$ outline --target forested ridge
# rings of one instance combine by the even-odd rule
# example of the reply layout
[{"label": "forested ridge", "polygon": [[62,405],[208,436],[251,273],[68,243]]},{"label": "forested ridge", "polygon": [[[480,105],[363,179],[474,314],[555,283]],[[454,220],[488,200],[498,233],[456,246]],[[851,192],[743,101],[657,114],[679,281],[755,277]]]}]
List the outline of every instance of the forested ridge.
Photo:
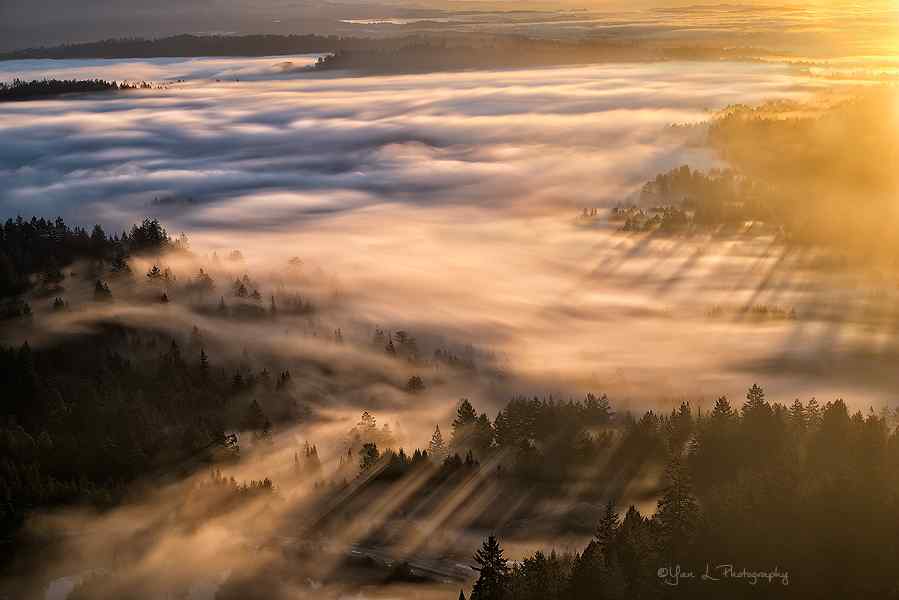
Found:
[{"label": "forested ridge", "polygon": [[[27,509],[82,500],[109,507],[120,497],[125,484],[161,465],[177,462],[200,450],[227,443],[215,408],[226,389],[209,375],[209,363],[204,351],[191,347],[196,363],[191,370],[177,343],[150,331],[140,332],[112,326],[96,336],[73,336],[52,347],[33,351],[27,342],[18,347],[4,347],[0,356],[3,390],[3,473],[0,485],[6,500],[0,519],[4,538],[19,529]],[[157,221],[149,219],[127,231],[109,237],[98,225],[91,231],[66,225],[62,219],[54,219],[8,220],[0,232],[0,293],[5,300],[6,319],[34,319],[30,304],[17,296],[35,288],[37,296],[53,302],[54,310],[66,310],[64,269],[77,260],[100,261],[113,277],[130,272],[127,256],[173,249],[175,244]],[[97,279],[94,300],[104,302],[111,296],[108,285]]]},{"label": "forested ridge", "polygon": [[[462,490],[470,494],[530,501],[485,504],[471,517],[470,528],[495,532],[472,560],[475,582],[467,597],[479,600],[706,597],[897,597],[896,567],[899,557],[899,431],[894,409],[851,411],[842,399],[770,401],[756,384],[738,404],[722,396],[711,407],[686,399],[670,411],[620,411],[609,397],[591,392],[580,399],[524,395],[502,400],[502,409],[491,415],[463,397],[449,426],[414,432],[428,447],[402,448],[395,431],[367,409],[333,455],[324,454],[313,439],[298,445],[278,478],[264,471],[243,482],[226,475],[247,454],[264,455],[279,433],[316,416],[314,398],[298,392],[312,371],[341,391],[335,365],[303,358],[288,365],[277,356],[243,351],[197,327],[140,326],[101,318],[92,330],[62,335],[38,346],[6,343],[0,351],[3,397],[0,407],[0,529],[5,547],[22,544],[23,526],[35,510],[84,505],[104,511],[135,501],[135,490],[211,469],[212,476],[190,496],[208,516],[222,514],[261,497],[277,503],[279,488],[314,481],[316,517],[303,520],[302,532],[311,539],[326,539],[400,489],[413,489],[370,524],[358,541],[374,543],[388,535],[387,520],[431,512]],[[464,378],[484,368],[475,353],[419,343],[410,331],[375,328],[363,339],[311,322],[319,308],[307,299],[267,288],[248,274],[217,286],[207,270],[179,279],[166,262],[191,253],[186,235],[175,239],[153,218],[111,236],[98,226],[89,231],[55,219],[7,220],[0,237],[3,293],[11,307],[3,324],[37,332],[43,320],[122,302],[143,302],[156,308],[181,301],[213,323],[305,320],[322,344],[356,346],[386,360],[399,393],[411,402],[454,377]],[[518,562],[502,554],[503,542],[539,525],[556,532],[593,532],[592,540],[576,554],[549,548]],[[303,565],[285,558],[264,572],[235,573],[218,597],[277,597],[272,577],[305,578]],[[114,598],[125,584],[114,574],[87,580],[78,592],[92,598]],[[556,499],[584,509],[560,514],[552,524],[530,507]],[[423,578],[400,564],[390,573],[391,580],[415,583]],[[92,296],[71,295],[78,282],[74,269],[94,287]],[[240,252],[223,259],[242,269]],[[28,304],[37,300],[52,306],[36,312]],[[146,272],[132,268],[142,260],[151,265]],[[716,580],[699,577],[709,569]],[[717,569],[733,564],[729,575]]]},{"label": "forested ridge", "polygon": [[422,72],[483,69],[488,68],[522,68],[574,64],[643,61],[749,59],[756,55],[756,49],[676,46],[602,40],[564,41],[513,36],[489,36],[453,38],[429,37],[409,38],[399,45],[392,43],[362,49],[351,47],[342,48],[319,59],[315,66],[316,70],[346,69],[363,72],[381,73],[400,72]]},{"label": "forested ridge", "polygon": [[756,48],[652,43],[646,42],[595,40],[562,41],[515,35],[457,34],[422,34],[380,38],[346,37],[331,35],[271,35],[211,36],[181,35],[155,39],[123,38],[45,48],[30,48],[0,54],[0,60],[44,59],[135,58],[215,56],[274,56],[316,53],[327,54],[315,66],[315,70],[349,69],[361,72],[418,72],[488,68],[508,68],[605,62],[664,60],[751,60],[765,52]]},{"label": "forested ridge", "polygon": [[899,260],[899,249],[894,242],[899,225],[894,199],[899,192],[899,179],[896,168],[899,125],[895,109],[899,94],[894,86],[876,86],[847,97],[823,98],[815,102],[771,102],[755,107],[736,105],[723,110],[710,121],[706,137],[707,146],[727,161],[728,167],[702,171],[685,165],[658,175],[643,185],[631,204],[618,205],[611,214],[625,232],[657,232],[670,234],[714,231],[737,232],[751,226],[774,233],[780,240],[798,245],[815,246],[875,263],[895,266]]},{"label": "forested ridge", "polygon": [[147,82],[135,83],[108,81],[99,79],[87,80],[68,80],[48,79],[27,81],[16,79],[11,82],[0,82],[0,102],[11,101],[22,101],[52,97],[64,94],[119,91],[120,90],[145,89],[151,87]]},{"label": "forested ridge", "polygon": [[90,232],[81,226],[69,227],[62,218],[50,219],[33,217],[29,220],[19,217],[15,219],[8,219],[0,229],[0,298],[10,298],[21,294],[37,284],[51,289],[64,280],[62,268],[82,259],[96,261],[107,266],[110,273],[127,272],[131,270],[126,261],[131,254],[162,252],[176,246],[176,241],[171,239],[158,220],[148,219],[126,231],[107,234],[101,226],[95,225]]},{"label": "forested ridge", "polygon": [[610,500],[590,542],[579,554],[545,551],[515,563],[504,558],[496,538],[487,539],[475,560],[481,570],[470,599],[657,598],[676,597],[895,598],[899,593],[894,567],[899,563],[896,512],[899,508],[899,440],[894,415],[851,413],[842,399],[819,404],[815,399],[786,405],[767,401],[762,388],[754,385],[739,408],[721,397],[711,411],[700,415],[685,405],[669,417],[648,413],[627,429],[664,449],[667,462],[656,510],[650,515]]},{"label": "forested ridge", "polygon": [[336,36],[309,35],[278,35],[212,36],[180,35],[156,39],[128,38],[111,39],[85,43],[26,49],[0,54],[0,60],[45,59],[70,59],[103,58],[107,59],[206,56],[263,56],[335,51],[344,47],[360,47],[373,46],[380,42],[360,38],[343,38]]}]

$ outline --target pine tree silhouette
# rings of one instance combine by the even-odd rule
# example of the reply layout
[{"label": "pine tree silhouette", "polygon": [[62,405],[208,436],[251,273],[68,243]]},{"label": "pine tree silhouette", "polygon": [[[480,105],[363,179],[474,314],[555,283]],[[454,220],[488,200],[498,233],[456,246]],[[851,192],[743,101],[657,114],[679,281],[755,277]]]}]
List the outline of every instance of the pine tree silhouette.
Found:
[{"label": "pine tree silhouette", "polygon": [[503,555],[503,551],[495,535],[490,535],[483,543],[481,548],[475,553],[474,559],[478,566],[473,568],[480,573],[474,585],[471,595],[471,600],[501,600],[507,596],[509,573],[507,562]]}]

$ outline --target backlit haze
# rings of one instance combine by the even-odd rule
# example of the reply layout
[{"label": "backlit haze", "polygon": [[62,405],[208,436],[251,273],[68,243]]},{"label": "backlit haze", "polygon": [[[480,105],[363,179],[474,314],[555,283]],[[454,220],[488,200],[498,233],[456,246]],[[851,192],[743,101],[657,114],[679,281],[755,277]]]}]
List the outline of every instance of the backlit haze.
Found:
[{"label": "backlit haze", "polygon": [[[895,346],[878,324],[861,317],[869,300],[855,284],[842,288],[803,269],[814,264],[814,251],[787,251],[767,236],[671,239],[617,233],[613,224],[577,220],[581,207],[605,208],[630,200],[648,178],[684,163],[703,169],[724,164],[698,141],[705,120],[726,105],[778,99],[807,100],[851,83],[820,80],[779,64],[634,64],[515,71],[373,77],[305,77],[294,74],[310,57],[256,59],[174,59],[138,61],[25,61],[0,64],[3,71],[27,77],[71,75],[168,81],[166,89],[141,91],[121,97],[56,100],[2,107],[0,121],[4,139],[22,140],[3,149],[5,185],[0,200],[4,214],[38,212],[101,223],[114,231],[152,211],[174,232],[189,231],[193,250],[203,256],[240,249],[254,269],[276,270],[294,256],[329,273],[328,282],[350,318],[478,345],[500,357],[511,373],[524,378],[523,388],[565,393],[600,388],[637,396],[649,380],[655,394],[677,399],[689,394],[712,399],[725,392],[738,393],[747,378],[765,380],[775,394],[810,397],[825,390],[875,405],[887,400],[897,380],[891,375],[857,381],[854,360],[892,358]],[[737,308],[759,304],[795,309],[802,320],[759,323],[737,318],[708,319],[706,313],[718,304]],[[822,352],[837,364],[821,363]]]},{"label": "backlit haze", "polygon": [[[637,44],[756,49],[748,59],[601,61],[593,64],[386,74],[312,68],[325,53],[261,57],[0,60],[0,80],[101,79],[152,84],[143,88],[0,103],[0,218],[61,217],[88,230],[97,222],[111,235],[157,217],[174,239],[183,232],[191,252],[131,257],[134,283],[111,284],[114,303],[93,302],[88,260],[66,267],[66,311],[51,309],[53,298],[26,293],[35,317],[28,324],[3,322],[0,342],[45,349],[113,323],[187,340],[193,326],[200,332],[216,368],[263,356],[275,373],[290,369],[303,409],[296,421],[277,423],[271,450],[254,454],[254,444],[228,469],[239,481],[262,475],[288,481],[293,453],[307,439],[317,442],[326,469],[337,470],[348,431],[364,409],[390,424],[405,449],[426,448],[436,425],[448,432],[461,397],[492,417],[515,395],[582,399],[587,393],[607,393],[619,415],[651,409],[665,415],[685,401],[704,413],[726,394],[738,406],[752,383],[763,385],[769,400],[843,399],[866,416],[896,405],[899,382],[899,240],[870,231],[888,231],[899,219],[895,170],[899,104],[899,8],[895,2],[773,4],[398,2],[312,5],[311,3],[183,3],[42,2],[0,7],[0,50],[134,35],[153,37],[178,33],[325,33],[385,38],[438,31],[449,36],[518,34],[572,41],[629,39]],[[192,486],[207,470],[179,471],[184,476],[97,513],[82,506],[40,509],[28,529],[60,541],[61,551],[35,560],[45,598],[62,599],[86,571],[114,568],[114,546],[139,538],[147,552],[121,571],[136,586],[163,594],[191,588],[190,598],[210,598],[232,572],[264,572],[273,561],[269,544],[303,539],[299,530],[323,517],[312,509],[319,482],[304,479],[280,489],[280,504],[251,502],[222,518],[196,518],[196,527],[175,528],[167,519],[190,518]],[[477,515],[508,500],[512,511],[533,502],[548,516],[583,508],[585,497],[577,486],[555,499],[501,496],[498,486],[471,491],[487,474],[468,482],[425,515],[395,517],[397,507],[424,486],[423,478],[394,484],[365,510],[334,527],[333,551],[322,558],[321,573],[332,575],[346,550],[376,552],[356,545],[377,526],[390,526],[390,557],[439,556],[432,565],[447,580],[390,597],[324,587],[333,597],[457,598],[458,582],[473,574],[448,548],[470,556],[483,534]],[[737,168],[782,185],[799,203],[821,199],[822,215],[803,242],[785,233],[785,227],[751,220],[674,235],[625,229],[613,209],[635,203],[649,210],[644,185],[659,175],[688,164],[699,171]],[[760,107],[755,115],[787,120],[862,105],[846,131],[826,120],[821,139],[837,130],[847,146],[834,156],[798,136],[796,145],[714,144],[710,131],[729,112]],[[387,357],[371,343],[376,330],[411,332],[428,358],[439,347],[472,359],[472,372],[425,371],[427,389],[412,396],[403,385],[426,368]],[[245,273],[259,291],[263,308],[277,295],[297,292],[317,306],[315,316],[224,320],[211,311]],[[589,536],[538,519],[502,523],[510,557],[548,546],[579,549]],[[620,496],[652,513],[661,468],[654,466],[619,485]],[[216,281],[215,291],[200,300],[179,289],[203,269]],[[317,582],[285,585],[284,598],[325,598]],[[801,174],[777,171],[778,157],[809,149]],[[845,217],[880,210],[864,223],[822,241]],[[157,264],[174,275],[170,288],[146,282],[148,271]],[[866,173],[865,184],[847,192],[847,173]]]}]

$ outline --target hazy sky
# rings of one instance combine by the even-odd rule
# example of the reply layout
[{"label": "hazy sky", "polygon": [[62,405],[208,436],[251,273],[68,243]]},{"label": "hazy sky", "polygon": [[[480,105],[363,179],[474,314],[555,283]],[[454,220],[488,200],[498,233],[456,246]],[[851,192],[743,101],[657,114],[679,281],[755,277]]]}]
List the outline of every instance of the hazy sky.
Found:
[{"label": "hazy sky", "polygon": [[[313,439],[331,463],[342,453],[346,430],[362,409],[375,410],[381,423],[403,421],[400,442],[408,448],[425,446],[435,423],[447,426],[461,396],[491,415],[514,394],[577,397],[588,391],[611,394],[615,410],[669,409],[686,399],[706,409],[723,393],[738,404],[749,384],[762,383],[772,401],[844,398],[858,410],[894,402],[899,388],[899,291],[894,276],[825,269],[830,257],[820,249],[783,245],[769,230],[676,236],[624,233],[606,219],[605,208],[629,201],[647,179],[683,163],[706,169],[725,165],[704,142],[705,123],[722,107],[776,100],[814,101],[823,91],[851,85],[778,63],[670,62],[391,76],[314,75],[302,72],[316,57],[298,57],[0,62],[0,79],[53,77],[151,80],[155,89],[0,103],[0,218],[60,215],[80,227],[102,222],[111,233],[147,216],[159,216],[172,234],[188,231],[195,255],[162,258],[182,283],[206,267],[224,294],[235,277],[248,272],[266,296],[291,288],[316,301],[316,319],[226,320],[190,308],[176,285],[166,304],[144,276],[151,259],[134,259],[135,286],[110,278],[116,302],[92,303],[93,281],[70,276],[65,293],[74,310],[51,312],[49,298],[31,297],[36,317],[23,334],[35,345],[112,319],[180,337],[197,325],[219,365],[230,352],[277,359],[290,367],[299,390],[311,392],[321,420],[279,430],[271,456],[227,468],[240,478],[271,476],[282,482],[299,442]],[[408,5],[253,3],[234,0],[93,2],[0,0],[0,48],[99,37],[213,31],[370,31],[380,25],[340,25],[340,19],[412,15]],[[607,15],[489,16],[483,24],[461,17],[448,27],[570,35],[633,28],[654,39],[727,39],[741,42],[843,44],[848,54],[878,47],[896,25],[887,12],[869,13],[866,6],[813,13],[788,8],[768,11],[729,7],[647,12]],[[289,541],[312,485],[301,481],[273,511],[255,504],[200,527],[175,527],[139,544],[146,556],[131,568],[143,586],[203,583],[208,593],[271,532]],[[189,486],[159,488],[138,503],[85,520],[83,515],[51,515],[50,525],[73,534],[71,556],[105,557],[138,528],[157,526],[191,506]],[[421,367],[389,359],[370,340],[375,326],[412,332],[426,349],[475,347],[479,370],[429,387],[414,398],[400,390]],[[411,522],[414,534],[402,544],[412,555],[443,530],[471,524],[479,507],[499,499],[462,492],[438,505],[438,518]],[[398,505],[412,486],[391,492],[344,524],[339,540],[354,543]],[[433,7],[519,8],[533,4],[454,2]],[[345,345],[305,328],[342,328]],[[214,260],[235,249],[243,251],[242,261]],[[578,218],[583,207],[599,207],[598,218]],[[771,319],[742,309],[770,307]],[[79,573],[62,563],[58,574]]]},{"label": "hazy sky", "polygon": [[[375,410],[383,422],[401,418],[411,434],[401,440],[410,448],[424,445],[435,421],[447,425],[460,396],[491,414],[515,393],[576,397],[588,391],[611,393],[615,409],[670,408],[685,398],[706,409],[723,393],[738,403],[750,383],[759,382],[773,401],[845,398],[854,409],[894,402],[899,388],[899,291],[893,279],[852,272],[830,275],[819,265],[829,257],[815,249],[784,246],[766,233],[678,236],[626,234],[605,219],[603,208],[628,201],[646,180],[675,166],[714,167],[722,164],[703,142],[704,125],[715,111],[733,103],[757,104],[771,99],[812,100],[822,91],[847,85],[780,64],[671,62],[374,77],[315,76],[297,71],[315,57],[0,62],[0,79],[62,77],[152,80],[162,85],[154,89],[0,104],[0,216],[61,215],[78,225],[105,224],[111,232],[147,215],[160,216],[172,233],[188,230],[197,259],[166,258],[181,283],[208,265],[221,288],[248,271],[267,295],[285,281],[290,257],[300,257],[303,296],[326,299],[315,318],[346,331],[346,345],[305,334],[300,320],[227,321],[190,310],[183,301],[132,303],[112,279],[116,303],[89,303],[93,282],[67,278],[66,297],[76,309],[51,314],[48,298],[34,298],[35,326],[26,331],[33,344],[112,319],[182,336],[195,325],[217,346],[285,360],[301,387],[313,390],[324,421],[279,432],[271,464],[243,463],[238,477],[281,476],[299,442],[313,438],[333,463],[348,425],[363,408]],[[261,534],[291,531],[310,485],[289,490],[288,502],[261,521],[255,505],[206,526],[160,532],[134,570],[139,580],[161,586],[220,580],[249,553],[234,549],[258,547]],[[418,367],[398,365],[369,343],[374,326],[411,331],[431,352],[436,345],[475,346],[484,368],[413,397],[399,390]],[[134,505],[85,521],[81,515],[51,516],[53,526],[89,534],[71,537],[73,556],[105,556],[138,527],[167,522],[191,490],[164,487]],[[409,553],[454,523],[471,524],[475,508],[497,498],[460,495],[441,502],[437,519],[414,523]],[[402,501],[402,489],[347,522],[343,536],[352,543]],[[761,304],[782,311],[778,318],[757,318],[740,309]],[[246,256],[238,265],[208,258],[237,248]],[[132,264],[143,291],[148,260]],[[582,207],[600,207],[597,219],[578,219]]]},{"label": "hazy sky", "polygon": [[[554,0],[534,2],[443,0],[350,2],[209,0],[161,1],[125,0],[121,2],[56,0],[0,1],[0,51],[30,46],[133,36],[152,37],[182,33],[338,33],[344,35],[396,35],[417,32],[415,23],[377,24],[347,23],[346,20],[439,18],[445,30],[509,33],[555,37],[604,36],[671,37],[698,40],[711,38],[734,45],[756,44],[779,49],[811,47],[819,51],[838,45],[857,45],[870,39],[882,41],[897,37],[897,6],[893,0],[873,0],[859,3],[827,2],[744,2],[735,4],[697,3],[689,0],[621,2],[609,1]],[[511,13],[525,10],[542,11],[542,14]]]}]

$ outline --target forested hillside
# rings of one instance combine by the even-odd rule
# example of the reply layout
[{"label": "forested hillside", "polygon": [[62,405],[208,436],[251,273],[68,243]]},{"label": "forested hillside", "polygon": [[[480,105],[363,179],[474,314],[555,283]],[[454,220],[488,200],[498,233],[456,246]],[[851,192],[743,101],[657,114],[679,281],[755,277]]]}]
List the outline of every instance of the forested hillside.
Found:
[{"label": "forested hillside", "polygon": [[[305,334],[339,352],[355,347],[383,364],[391,387],[409,402],[452,381],[488,371],[474,353],[417,342],[411,331],[374,328],[362,339],[317,321],[321,307],[291,291],[269,288],[249,273],[216,287],[214,266],[185,278],[167,266],[193,254],[186,235],[173,240],[159,222],[150,218],[119,234],[70,227],[61,220],[20,219],[4,224],[0,247],[8,331],[41,340],[6,346],[0,351],[3,397],[0,436],[0,522],[5,546],[31,547],[26,523],[34,513],[66,507],[89,507],[103,514],[137,502],[137,490],[186,480],[211,468],[212,478],[191,490],[188,522],[207,522],[259,504],[270,519],[286,509],[285,499],[301,488],[304,519],[290,526],[309,541],[348,540],[365,548],[398,543],[405,561],[386,573],[365,562],[365,576],[413,584],[432,581],[415,559],[436,552],[459,562],[462,536],[494,531],[474,558],[472,599],[521,599],[715,597],[820,597],[836,592],[840,596],[895,597],[899,531],[893,516],[899,508],[899,432],[893,410],[851,412],[843,400],[768,401],[761,386],[753,385],[740,404],[723,397],[704,411],[687,399],[670,412],[618,410],[606,395],[589,393],[582,400],[517,394],[492,415],[462,397],[449,428],[408,432],[400,421],[392,427],[367,409],[338,445],[323,451],[315,438],[300,443],[289,432],[300,423],[319,423],[327,407],[314,390],[326,382],[337,396],[353,389],[340,364],[318,357],[287,361],[273,353],[252,352],[212,330],[239,324],[290,327],[305,322]],[[326,576],[309,561],[299,569],[286,553],[272,558],[264,570],[239,568],[217,597],[272,597],[289,581]],[[518,562],[504,559],[502,543],[539,532],[593,537],[578,553],[550,547]],[[85,597],[112,598],[136,585],[126,567],[90,578],[76,591]],[[408,515],[449,518],[448,505],[466,516],[436,537]],[[145,308],[157,321],[128,322],[104,310]],[[94,315],[89,329],[45,336],[78,315]],[[178,328],[162,321],[176,308],[207,325]],[[249,479],[227,476],[243,465],[253,470]],[[232,252],[228,268],[244,268],[239,250]],[[405,446],[402,440],[431,438],[429,445]],[[277,534],[258,532],[270,544],[279,544]],[[361,568],[339,561],[336,570]]]}]

